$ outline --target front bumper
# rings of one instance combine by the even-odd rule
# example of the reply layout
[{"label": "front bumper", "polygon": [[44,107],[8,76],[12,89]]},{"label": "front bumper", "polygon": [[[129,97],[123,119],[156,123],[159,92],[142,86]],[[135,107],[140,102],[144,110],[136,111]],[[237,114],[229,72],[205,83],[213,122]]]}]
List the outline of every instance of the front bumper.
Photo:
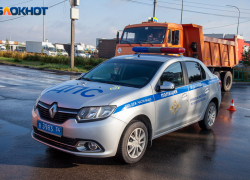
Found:
[{"label": "front bumper", "polygon": [[[58,124],[47,121],[41,118],[37,110],[36,111],[32,110],[31,122],[32,122],[33,129],[31,134],[32,138],[39,142],[56,149],[72,154],[79,156],[90,157],[108,157],[115,156],[121,135],[127,124],[113,117],[109,117],[105,120],[89,122],[85,123],[79,123],[73,118],[69,119],[62,124]],[[37,120],[52,124],[59,126],[63,128],[63,135],[61,138],[53,135],[48,134],[44,132],[37,130]],[[97,143],[103,150],[103,152],[81,152],[76,149],[76,146],[79,141],[93,141]]]}]

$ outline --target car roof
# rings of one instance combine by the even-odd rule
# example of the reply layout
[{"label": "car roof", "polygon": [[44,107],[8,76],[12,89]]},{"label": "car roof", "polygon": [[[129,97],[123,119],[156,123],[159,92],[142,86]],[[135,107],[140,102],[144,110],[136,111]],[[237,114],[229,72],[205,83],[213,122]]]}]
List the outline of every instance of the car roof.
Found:
[{"label": "car roof", "polygon": [[152,61],[165,62],[171,59],[178,58],[180,60],[181,60],[183,59],[179,57],[181,56],[174,56],[166,55],[150,54],[130,54],[132,55],[127,55],[117,56],[111,59],[122,59],[139,60],[145,60]]}]

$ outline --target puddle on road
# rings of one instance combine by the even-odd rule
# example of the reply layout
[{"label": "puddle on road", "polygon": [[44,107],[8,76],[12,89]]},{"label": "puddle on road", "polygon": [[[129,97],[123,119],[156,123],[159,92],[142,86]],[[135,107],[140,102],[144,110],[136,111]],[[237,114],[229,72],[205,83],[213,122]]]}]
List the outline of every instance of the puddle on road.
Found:
[{"label": "puddle on road", "polygon": [[31,131],[28,129],[14,124],[1,120],[0,121],[0,153],[1,153],[11,148],[11,146],[14,140],[14,137],[25,133],[29,133]]}]

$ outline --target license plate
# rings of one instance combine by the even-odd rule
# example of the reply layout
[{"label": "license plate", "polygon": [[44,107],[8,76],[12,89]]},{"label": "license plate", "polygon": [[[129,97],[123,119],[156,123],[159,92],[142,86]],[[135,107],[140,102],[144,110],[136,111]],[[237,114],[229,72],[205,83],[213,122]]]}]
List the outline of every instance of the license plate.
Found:
[{"label": "license plate", "polygon": [[41,130],[50,134],[58,136],[62,136],[62,132],[63,128],[61,127],[50,124],[37,120],[37,129]]}]

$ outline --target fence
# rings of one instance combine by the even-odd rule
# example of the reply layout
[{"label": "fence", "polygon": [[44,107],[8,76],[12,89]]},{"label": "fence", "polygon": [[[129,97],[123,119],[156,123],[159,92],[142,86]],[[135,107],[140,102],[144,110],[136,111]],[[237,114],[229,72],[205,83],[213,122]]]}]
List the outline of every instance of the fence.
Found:
[{"label": "fence", "polygon": [[250,81],[250,68],[246,67],[241,67],[243,68],[234,68],[233,71],[233,80],[236,81]]}]

